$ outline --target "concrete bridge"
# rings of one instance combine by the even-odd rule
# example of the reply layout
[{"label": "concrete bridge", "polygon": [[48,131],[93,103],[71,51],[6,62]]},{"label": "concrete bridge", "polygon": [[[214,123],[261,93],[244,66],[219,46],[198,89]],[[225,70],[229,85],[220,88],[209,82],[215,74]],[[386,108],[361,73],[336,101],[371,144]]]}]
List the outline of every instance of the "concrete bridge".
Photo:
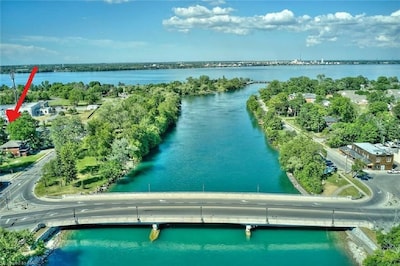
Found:
[{"label": "concrete bridge", "polygon": [[7,228],[33,228],[39,224],[51,227],[87,226],[110,225],[116,226],[125,225],[141,225],[181,223],[190,224],[231,224],[247,226],[250,230],[254,226],[313,227],[336,228],[366,227],[370,228],[379,227],[394,223],[398,210],[393,208],[386,208],[370,207],[367,200],[353,200],[345,198],[275,194],[251,193],[220,193],[198,192],[177,192],[175,193],[109,193],[84,196],[68,196],[57,199],[35,199],[28,209],[15,212],[2,211],[0,215],[0,226]]}]

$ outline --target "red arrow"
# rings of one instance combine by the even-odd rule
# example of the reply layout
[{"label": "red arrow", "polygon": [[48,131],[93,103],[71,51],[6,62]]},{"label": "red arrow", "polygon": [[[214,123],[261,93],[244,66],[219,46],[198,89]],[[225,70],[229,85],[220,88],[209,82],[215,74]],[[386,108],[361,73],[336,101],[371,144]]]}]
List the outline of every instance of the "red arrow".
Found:
[{"label": "red arrow", "polygon": [[38,70],[38,67],[36,66],[34,67],[33,67],[32,71],[25,86],[23,91],[18,101],[14,110],[12,109],[10,109],[6,110],[6,114],[10,123],[19,118],[21,114],[19,111],[20,108],[27,94],[30,87],[35,74]]}]

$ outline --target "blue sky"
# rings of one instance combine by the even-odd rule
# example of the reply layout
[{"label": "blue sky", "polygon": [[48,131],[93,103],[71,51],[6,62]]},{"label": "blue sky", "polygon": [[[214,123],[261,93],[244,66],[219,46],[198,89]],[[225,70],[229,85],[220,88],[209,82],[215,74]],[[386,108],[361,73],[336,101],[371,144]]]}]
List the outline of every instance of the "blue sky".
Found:
[{"label": "blue sky", "polygon": [[361,59],[400,59],[400,1],[349,1],[345,0],[327,1],[276,1],[200,0],[196,1],[142,0],[94,0],[78,1],[0,0],[1,39],[0,44],[0,65],[63,63],[153,62],[175,61],[262,60],[285,60],[302,59],[306,60]]}]

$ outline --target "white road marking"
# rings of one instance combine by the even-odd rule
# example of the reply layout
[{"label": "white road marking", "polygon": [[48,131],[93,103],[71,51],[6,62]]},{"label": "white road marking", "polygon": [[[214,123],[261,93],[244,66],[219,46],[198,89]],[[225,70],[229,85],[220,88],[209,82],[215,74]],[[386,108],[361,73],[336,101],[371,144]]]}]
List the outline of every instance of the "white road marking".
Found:
[{"label": "white road marking", "polygon": [[8,220],[4,223],[7,224],[8,224],[10,220],[11,219],[6,219]]}]

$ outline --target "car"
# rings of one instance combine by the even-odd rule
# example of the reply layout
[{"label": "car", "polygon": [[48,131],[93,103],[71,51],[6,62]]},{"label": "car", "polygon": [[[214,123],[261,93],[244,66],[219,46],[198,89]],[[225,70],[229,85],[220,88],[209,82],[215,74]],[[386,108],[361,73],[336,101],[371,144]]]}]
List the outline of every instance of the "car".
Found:
[{"label": "car", "polygon": [[356,174],[356,177],[364,181],[368,181],[369,179],[373,179],[366,173],[363,172],[361,173]]},{"label": "car", "polygon": [[391,169],[393,170],[388,170],[387,173],[390,174],[400,174],[400,170]]}]

